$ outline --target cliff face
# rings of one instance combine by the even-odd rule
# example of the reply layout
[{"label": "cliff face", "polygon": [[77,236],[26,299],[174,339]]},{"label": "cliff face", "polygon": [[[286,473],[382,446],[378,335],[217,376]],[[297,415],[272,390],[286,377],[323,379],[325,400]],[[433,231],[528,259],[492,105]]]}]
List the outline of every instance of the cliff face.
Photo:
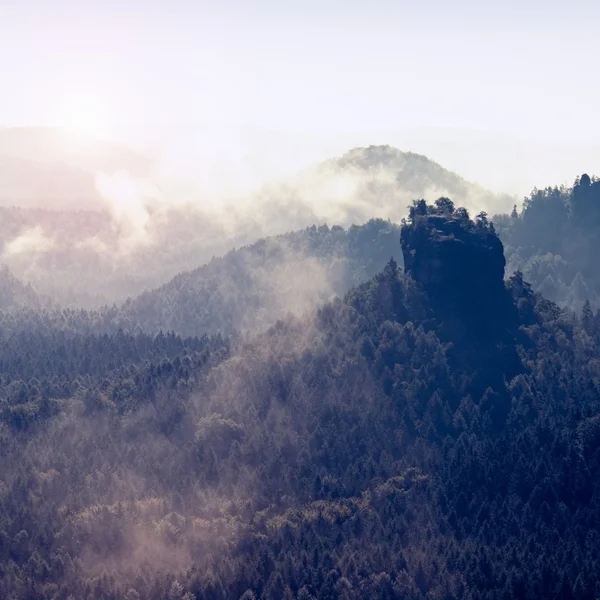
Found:
[{"label": "cliff face", "polygon": [[405,270],[426,292],[437,319],[443,336],[454,344],[457,361],[473,370],[484,370],[501,361],[507,379],[517,373],[520,364],[514,348],[514,338],[517,325],[515,306],[504,284],[505,261],[502,243],[484,215],[473,221],[463,209],[454,210],[453,204],[447,199],[429,207],[422,200],[411,209],[411,219],[402,227],[401,240]]},{"label": "cliff face", "polygon": [[463,315],[474,320],[482,311],[487,312],[493,310],[504,295],[504,281],[505,261],[502,243],[490,225],[478,224],[454,214],[427,214],[418,217],[402,229],[401,240],[405,269],[427,292],[433,305],[447,314]]}]

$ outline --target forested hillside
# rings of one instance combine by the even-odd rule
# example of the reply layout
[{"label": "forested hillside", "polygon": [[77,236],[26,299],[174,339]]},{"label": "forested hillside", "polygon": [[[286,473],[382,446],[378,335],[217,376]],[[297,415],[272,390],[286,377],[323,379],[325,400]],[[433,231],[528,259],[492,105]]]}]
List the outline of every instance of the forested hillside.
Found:
[{"label": "forested hillside", "polygon": [[362,226],[341,227],[313,226],[302,231],[265,239],[216,259],[193,271],[180,274],[163,286],[126,302],[119,312],[117,323],[129,329],[140,328],[146,331],[173,330],[181,335],[228,334],[235,330],[260,331],[290,313],[299,314],[317,306],[335,295],[342,296],[352,287],[368,279],[381,270],[391,256],[402,260],[398,240],[400,228],[389,221],[374,219]]},{"label": "forested hillside", "polygon": [[12,311],[20,309],[38,310],[44,307],[51,308],[51,303],[49,299],[39,295],[32,286],[24,284],[16,278],[6,266],[0,265],[0,311]]},{"label": "forested hillside", "polygon": [[120,329],[132,333],[143,332],[155,334],[161,331],[172,331],[184,337],[231,333],[235,331],[256,332],[264,329],[289,314],[303,314],[336,295],[342,296],[352,287],[367,280],[382,269],[391,256],[401,261],[401,253],[398,241],[400,227],[388,221],[374,219],[361,226],[341,227],[315,226],[299,231],[264,239],[226,254],[195,270],[181,273],[163,286],[130,299],[120,306],[115,305],[92,311],[63,307],[36,293],[34,289],[19,282],[5,269],[4,298],[0,294],[0,308],[9,309],[0,318],[0,326],[10,331],[27,330],[65,330],[87,334],[115,333]]},{"label": "forested hillside", "polygon": [[580,310],[587,300],[595,308],[600,307],[600,273],[598,269],[596,256],[600,245],[600,180],[585,174],[575,180],[573,187],[548,187],[544,189],[535,189],[525,201],[520,213],[515,209],[511,215],[494,216],[494,222],[505,245],[509,271],[521,270],[528,281],[545,296],[557,302],[562,306]]},{"label": "forested hillside", "polygon": [[[0,597],[10,599],[249,599],[372,598],[416,599],[595,598],[600,594],[598,573],[600,472],[600,314],[569,315],[533,291],[519,272],[504,282],[505,264],[502,244],[483,213],[475,219],[444,197],[432,205],[415,201],[401,234],[405,273],[392,258],[380,272],[345,295],[299,316],[287,316],[262,333],[232,338],[185,339],[174,335],[76,333],[40,314],[45,328],[30,327],[34,313],[15,313],[0,346]],[[326,244],[342,233],[312,231]]]}]

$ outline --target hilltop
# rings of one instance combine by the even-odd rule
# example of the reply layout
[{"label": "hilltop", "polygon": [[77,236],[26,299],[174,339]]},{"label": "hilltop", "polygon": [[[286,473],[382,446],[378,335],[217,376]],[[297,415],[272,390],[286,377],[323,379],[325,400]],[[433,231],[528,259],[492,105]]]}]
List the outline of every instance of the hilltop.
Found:
[{"label": "hilltop", "polygon": [[507,195],[494,194],[480,185],[466,180],[425,156],[383,145],[354,148],[340,156],[319,163],[276,185],[268,185],[258,195],[258,209],[264,213],[270,212],[281,219],[287,210],[301,219],[312,218],[316,224],[325,221],[342,225],[364,222],[373,217],[388,219],[398,222],[407,215],[407,208],[414,199],[423,198],[434,199],[443,196],[462,198],[465,206],[471,210],[499,211],[509,209],[515,200]]}]

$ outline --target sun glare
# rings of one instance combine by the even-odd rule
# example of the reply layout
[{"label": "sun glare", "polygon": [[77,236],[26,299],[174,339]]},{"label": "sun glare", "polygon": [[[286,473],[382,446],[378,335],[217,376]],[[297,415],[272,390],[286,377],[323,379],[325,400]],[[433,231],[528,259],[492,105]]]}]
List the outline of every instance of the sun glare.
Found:
[{"label": "sun glare", "polygon": [[109,126],[108,111],[107,107],[100,99],[91,97],[70,97],[63,104],[59,120],[59,125],[71,134],[78,137],[92,137],[101,138],[106,136],[109,132]]}]

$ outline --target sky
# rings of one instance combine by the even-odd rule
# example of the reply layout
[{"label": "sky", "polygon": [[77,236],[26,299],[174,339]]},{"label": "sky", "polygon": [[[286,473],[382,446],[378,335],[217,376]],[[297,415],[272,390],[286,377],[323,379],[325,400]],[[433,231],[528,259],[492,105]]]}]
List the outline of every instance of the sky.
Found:
[{"label": "sky", "polygon": [[97,134],[119,138],[130,132],[202,124],[249,127],[325,139],[382,139],[396,131],[427,130],[485,132],[492,139],[521,139],[540,144],[547,142],[585,146],[600,138],[600,120],[595,115],[600,102],[600,84],[595,74],[600,54],[600,38],[595,30],[600,16],[599,2],[521,2],[509,0],[495,4],[461,0],[445,2],[307,0],[292,2],[269,0],[173,1],[0,0],[0,126],[53,125],[87,128]]}]

